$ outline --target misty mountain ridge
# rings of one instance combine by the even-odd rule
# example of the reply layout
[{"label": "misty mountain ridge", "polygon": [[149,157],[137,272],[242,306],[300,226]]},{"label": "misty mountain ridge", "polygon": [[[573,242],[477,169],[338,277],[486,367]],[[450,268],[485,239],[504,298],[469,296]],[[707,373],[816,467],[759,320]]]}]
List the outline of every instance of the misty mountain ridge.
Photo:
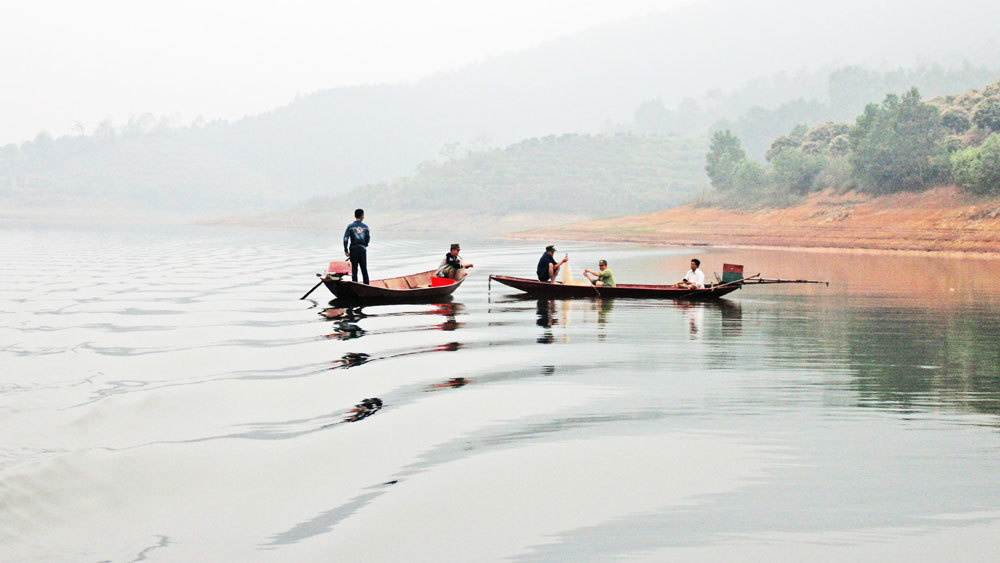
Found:
[{"label": "misty mountain ridge", "polygon": [[[521,140],[553,134],[615,132],[631,128],[637,108],[650,99],[660,99],[666,107],[680,107],[686,100],[709,113],[710,123],[722,118],[737,119],[751,107],[775,108],[794,99],[825,100],[829,71],[838,65],[864,63],[876,68],[970,60],[975,64],[1000,66],[994,22],[1000,21],[1000,4],[975,0],[958,0],[942,11],[937,4],[851,1],[819,7],[784,1],[752,5],[718,0],[607,25],[424,79],[415,83],[337,88],[303,96],[276,110],[235,121],[167,131],[143,131],[99,137],[44,139],[0,151],[0,198],[25,205],[103,200],[173,208],[179,212],[267,209],[411,174],[421,163],[438,158],[443,147],[456,145],[473,149],[508,146]],[[697,122],[672,133],[704,135],[705,122]],[[722,95],[746,84],[739,95]]]}]

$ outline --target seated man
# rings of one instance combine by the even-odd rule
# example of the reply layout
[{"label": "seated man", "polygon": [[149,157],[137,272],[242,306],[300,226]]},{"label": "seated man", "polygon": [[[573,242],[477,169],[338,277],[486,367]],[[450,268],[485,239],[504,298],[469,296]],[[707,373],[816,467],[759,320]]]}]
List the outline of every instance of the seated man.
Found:
[{"label": "seated man", "polygon": [[472,268],[474,264],[464,264],[462,259],[459,255],[460,245],[456,243],[451,245],[450,250],[445,256],[435,274],[436,277],[456,279],[460,279],[466,275],[465,269]]},{"label": "seated man", "polygon": [[[594,271],[587,269],[584,270],[584,276],[594,285],[596,286],[615,287],[615,281],[611,270],[607,268],[607,260],[601,259],[598,264],[599,266],[599,271]],[[595,278],[590,278],[591,275],[596,276]]]},{"label": "seated man", "polygon": [[568,261],[568,254],[560,261],[557,263],[553,257],[556,251],[553,245],[546,246],[546,248],[537,265],[536,271],[539,281],[546,282],[555,282],[557,276],[560,268],[564,264]]},{"label": "seated man", "polygon": [[696,259],[692,259],[690,265],[690,269],[681,281],[676,284],[677,288],[692,289],[697,289],[704,288],[704,282],[705,278],[704,274],[700,269],[700,260]]}]

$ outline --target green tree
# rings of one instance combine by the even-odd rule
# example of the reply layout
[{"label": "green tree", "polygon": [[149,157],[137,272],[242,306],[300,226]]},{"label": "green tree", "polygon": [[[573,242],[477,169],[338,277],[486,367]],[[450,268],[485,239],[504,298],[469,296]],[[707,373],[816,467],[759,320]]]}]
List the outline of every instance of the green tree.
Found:
[{"label": "green tree", "polygon": [[728,130],[715,132],[711,138],[710,149],[706,156],[707,163],[705,169],[713,187],[720,190],[728,190],[732,188],[732,181],[740,162],[744,160],[746,155],[740,144],[739,139]]},{"label": "green tree", "polygon": [[1000,133],[993,133],[979,146],[969,147],[953,154],[951,158],[952,168],[952,177],[957,185],[979,194],[1000,194]]},{"label": "green tree", "polygon": [[1000,131],[1000,97],[994,97],[985,99],[977,105],[973,113],[972,122],[977,126],[987,131]]},{"label": "green tree", "polygon": [[941,144],[947,132],[941,121],[937,108],[921,102],[919,92],[914,88],[901,96],[889,94],[881,104],[869,104],[857,119],[849,134],[852,164],[856,171],[860,187],[874,193],[887,193],[904,190],[920,189],[946,179],[949,170]]},{"label": "green tree", "polygon": [[735,191],[750,193],[758,192],[764,188],[767,184],[767,172],[764,166],[755,161],[748,159],[743,159],[737,166],[733,177],[732,186]]},{"label": "green tree", "polygon": [[782,151],[775,155],[770,162],[772,179],[776,185],[796,194],[805,194],[812,190],[816,179],[823,167],[825,159],[822,155],[811,152],[791,149]]},{"label": "green tree", "polygon": [[776,155],[783,151],[790,149],[797,149],[801,147],[803,140],[801,137],[796,137],[788,135],[783,135],[778,137],[772,142],[768,151],[766,152],[765,157],[767,161],[771,161]]},{"label": "green tree", "polygon": [[957,108],[952,108],[944,112],[942,116],[942,123],[954,133],[959,134],[963,133],[970,128],[971,122],[967,114],[964,110]]}]

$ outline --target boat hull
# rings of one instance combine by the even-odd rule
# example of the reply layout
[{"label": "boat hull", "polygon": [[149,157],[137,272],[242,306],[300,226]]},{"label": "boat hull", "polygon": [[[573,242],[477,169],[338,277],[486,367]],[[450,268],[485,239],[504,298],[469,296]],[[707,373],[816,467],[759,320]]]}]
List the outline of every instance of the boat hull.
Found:
[{"label": "boat hull", "polygon": [[349,301],[370,302],[424,302],[450,296],[462,283],[465,279],[455,280],[434,277],[434,270],[393,278],[373,280],[367,285],[359,282],[335,279],[328,276],[323,279],[323,283],[336,298]]},{"label": "boat hull", "polygon": [[718,299],[738,289],[740,285],[736,284],[719,287],[708,287],[700,289],[686,289],[663,285],[619,284],[613,287],[597,287],[590,285],[577,285],[545,282],[508,276],[491,275],[490,279],[536,297],[551,298],[566,298],[589,297],[613,298],[656,299],[700,300],[711,300]]}]

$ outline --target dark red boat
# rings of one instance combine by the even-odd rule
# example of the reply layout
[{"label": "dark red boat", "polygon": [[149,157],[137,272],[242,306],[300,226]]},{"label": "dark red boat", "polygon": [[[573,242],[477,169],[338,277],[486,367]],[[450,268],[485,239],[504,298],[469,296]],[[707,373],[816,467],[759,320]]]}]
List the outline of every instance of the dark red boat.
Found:
[{"label": "dark red boat", "polygon": [[322,283],[339,299],[373,302],[409,302],[426,301],[451,295],[461,284],[464,279],[456,280],[434,276],[435,270],[409,275],[370,281],[368,285],[359,282],[343,280],[338,276],[328,274],[322,278]]},{"label": "dark red boat", "polygon": [[719,284],[698,289],[685,289],[670,285],[618,284],[613,287],[602,286],[598,287],[589,284],[581,285],[543,282],[530,279],[498,275],[491,275],[489,279],[527,293],[532,296],[544,298],[605,297],[625,298],[658,299],[709,300],[717,299],[740,288],[742,284],[738,282]]}]

